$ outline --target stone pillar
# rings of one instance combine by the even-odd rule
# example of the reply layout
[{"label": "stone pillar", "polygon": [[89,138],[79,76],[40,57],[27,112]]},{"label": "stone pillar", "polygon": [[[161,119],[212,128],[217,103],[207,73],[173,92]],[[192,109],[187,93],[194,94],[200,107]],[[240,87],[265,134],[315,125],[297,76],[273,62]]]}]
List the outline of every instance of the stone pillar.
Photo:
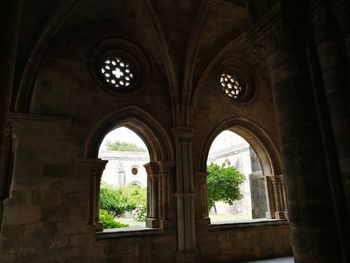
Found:
[{"label": "stone pillar", "polygon": [[263,54],[269,70],[281,150],[281,155],[284,166],[284,176],[286,181],[288,200],[288,209],[293,250],[296,262],[308,263],[321,262],[342,262],[340,245],[337,233],[337,226],[333,209],[332,194],[329,184],[329,176],[325,162],[322,140],[312,86],[310,79],[306,50],[306,40],[304,35],[305,23],[303,25],[304,17],[296,17],[295,12],[291,16],[285,9],[282,18],[282,12],[277,8],[247,35],[249,39],[254,44],[255,49]]},{"label": "stone pillar", "polygon": [[90,192],[89,205],[89,209],[88,224],[94,224],[96,228],[96,231],[103,231],[103,226],[99,219],[100,201],[100,187],[102,174],[105,167],[108,161],[102,160],[98,158],[85,158],[77,160],[78,172],[81,176],[86,176],[90,182]]},{"label": "stone pillar", "polygon": [[[344,43],[347,54],[347,65],[348,63],[347,69],[348,81],[350,81],[350,18],[349,14],[350,12],[350,6],[349,1],[345,0],[332,0],[330,4],[333,12],[334,18],[339,26],[342,33],[343,43]],[[348,88],[349,90],[349,85]]]},{"label": "stone pillar", "polygon": [[270,179],[272,183],[273,192],[274,208],[275,206],[274,217],[276,219],[285,219],[284,203],[283,198],[282,185],[281,181],[280,176],[271,176]]},{"label": "stone pillar", "polygon": [[6,151],[5,148],[5,136],[8,125],[8,120],[10,108],[11,96],[13,88],[13,80],[14,76],[18,34],[22,0],[5,0],[1,2],[0,21],[0,30],[1,34],[0,43],[0,187],[0,200],[4,200],[6,191],[5,187],[8,181],[5,164]]},{"label": "stone pillar", "polygon": [[266,179],[267,179],[262,173],[262,171],[256,171],[249,174],[249,179],[251,198],[252,219],[259,218],[271,218],[270,212],[268,208],[267,191],[268,188]]},{"label": "stone pillar", "polygon": [[210,223],[209,212],[208,201],[207,182],[208,172],[197,172],[196,171],[195,176],[200,178],[200,186],[201,196],[202,214],[202,219],[208,223]]},{"label": "stone pillar", "polygon": [[158,161],[159,172],[158,189],[158,210],[160,221],[160,227],[162,228],[175,226],[175,213],[171,213],[176,209],[172,201],[174,192],[171,189],[171,182],[175,166],[175,162],[165,161]]},{"label": "stone pillar", "polygon": [[282,194],[281,199],[282,197],[282,210],[284,214],[284,218],[287,219],[288,219],[288,215],[287,200],[286,187],[284,177],[283,175],[278,176],[280,177],[281,192]]},{"label": "stone pillar", "polygon": [[160,227],[160,223],[158,211],[158,187],[159,171],[159,167],[157,163],[155,162],[150,162],[144,165],[147,173],[147,193],[148,191],[147,213],[146,226],[148,227],[155,228]]},{"label": "stone pillar", "polygon": [[176,263],[187,263],[196,261],[196,246],[195,223],[194,196],[193,174],[192,159],[192,143],[193,129],[184,127],[172,128],[175,140],[176,162],[176,180],[177,218],[178,248],[176,259]]},{"label": "stone pillar", "polygon": [[12,180],[13,169],[14,163],[14,154],[15,156],[13,143],[14,139],[12,132],[12,124],[10,121],[9,124],[6,130],[6,131],[3,150],[4,150],[4,157],[2,160],[2,164],[0,172],[3,176],[1,177],[2,179],[0,182],[0,227],[2,224],[3,213],[4,205],[4,201],[9,197],[10,191],[10,187]]},{"label": "stone pillar", "polygon": [[344,64],[340,40],[336,28],[332,27],[333,23],[329,19],[332,15],[325,5],[321,5],[314,14],[311,21],[313,29],[314,39],[314,43],[318,54],[326,97],[334,135],[337,153],[340,165],[340,169],[342,177],[347,201],[348,209],[350,212],[350,124],[350,108],[348,95],[346,88],[349,84],[347,78],[346,68]]}]

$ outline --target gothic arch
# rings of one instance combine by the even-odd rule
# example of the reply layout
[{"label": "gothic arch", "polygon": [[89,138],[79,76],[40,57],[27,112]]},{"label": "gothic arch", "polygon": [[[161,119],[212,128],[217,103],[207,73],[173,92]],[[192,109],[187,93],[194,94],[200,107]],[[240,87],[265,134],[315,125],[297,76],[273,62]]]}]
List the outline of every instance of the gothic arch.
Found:
[{"label": "gothic arch", "polygon": [[128,106],[115,111],[111,112],[99,121],[93,128],[85,143],[84,157],[97,157],[100,144],[107,133],[116,128],[123,126],[129,128],[142,138],[148,149],[151,161],[155,161],[164,160],[171,161],[174,159],[173,152],[173,146],[171,142],[170,137],[161,124],[149,113],[144,110],[134,106]]},{"label": "gothic arch", "polygon": [[206,168],[206,164],[209,151],[210,147],[212,143],[219,133],[225,130],[229,130],[239,135],[247,141],[251,146],[258,156],[260,160],[261,165],[264,175],[278,175],[282,173],[282,167],[281,162],[278,151],[274,144],[270,139],[267,133],[260,127],[256,124],[250,120],[243,118],[230,118],[225,120],[216,126],[216,128],[212,130],[207,139],[202,151],[202,155],[200,161],[200,169],[205,172]]}]

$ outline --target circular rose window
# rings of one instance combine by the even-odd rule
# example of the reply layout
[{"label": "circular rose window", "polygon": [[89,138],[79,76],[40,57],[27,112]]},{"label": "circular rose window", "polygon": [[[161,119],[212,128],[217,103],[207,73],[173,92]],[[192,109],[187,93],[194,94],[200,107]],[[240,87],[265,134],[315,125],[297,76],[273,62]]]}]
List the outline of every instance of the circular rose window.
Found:
[{"label": "circular rose window", "polygon": [[229,97],[233,99],[238,99],[243,96],[245,89],[244,91],[244,86],[242,86],[237,77],[229,74],[223,73],[220,77],[220,83],[222,88],[228,97]]},{"label": "circular rose window", "polygon": [[118,57],[113,57],[115,58],[106,58],[102,64],[100,70],[104,81],[118,89],[128,89],[133,83],[135,79],[134,74],[130,65],[127,61],[125,61]]}]

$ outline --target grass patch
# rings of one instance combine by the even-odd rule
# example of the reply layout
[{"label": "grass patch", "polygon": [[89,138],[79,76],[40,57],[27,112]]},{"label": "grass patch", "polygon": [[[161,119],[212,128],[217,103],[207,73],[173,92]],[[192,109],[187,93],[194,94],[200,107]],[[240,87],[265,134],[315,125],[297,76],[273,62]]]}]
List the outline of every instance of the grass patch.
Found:
[{"label": "grass patch", "polygon": [[211,222],[223,222],[234,221],[251,220],[252,218],[248,215],[230,214],[211,214],[209,215]]},{"label": "grass patch", "polygon": [[135,218],[129,217],[121,217],[117,218],[117,220],[118,221],[124,224],[128,224],[130,228],[131,227],[145,227],[145,222],[139,222],[134,219]]}]

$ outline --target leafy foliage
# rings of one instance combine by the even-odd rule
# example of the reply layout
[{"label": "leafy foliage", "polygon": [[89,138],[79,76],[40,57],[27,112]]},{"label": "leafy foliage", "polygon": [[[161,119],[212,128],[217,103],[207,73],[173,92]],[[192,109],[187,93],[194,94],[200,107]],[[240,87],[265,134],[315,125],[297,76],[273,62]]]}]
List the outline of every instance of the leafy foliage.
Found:
[{"label": "leafy foliage", "polygon": [[241,192],[239,187],[245,180],[245,176],[238,171],[235,167],[231,166],[225,167],[225,163],[220,166],[216,164],[211,163],[207,167],[208,176],[207,179],[208,203],[209,209],[214,206],[215,202],[222,201],[231,204],[236,200],[240,200],[243,196]]},{"label": "leafy foliage", "polygon": [[119,228],[126,227],[130,226],[128,224],[124,224],[117,221],[115,221],[114,217],[107,212],[106,210],[100,209],[100,221],[102,222],[104,229],[115,228]]},{"label": "leafy foliage", "polygon": [[118,217],[122,216],[126,212],[131,212],[136,209],[136,220],[141,221],[145,221],[147,210],[146,201],[147,203],[147,189],[138,186],[132,185],[122,188],[117,188],[110,186],[106,184],[101,184],[100,195],[100,205],[101,209],[105,209],[110,214],[114,217]]},{"label": "leafy foliage", "polygon": [[138,204],[135,210],[136,213],[135,216],[136,221],[141,222],[145,222],[147,217],[147,205],[145,204]]},{"label": "leafy foliage", "polygon": [[145,152],[146,150],[133,143],[129,143],[120,141],[116,141],[112,142],[111,141],[107,141],[106,144],[107,149],[111,151],[122,151],[139,152]]},{"label": "leafy foliage", "polygon": [[100,208],[105,210],[114,217],[118,217],[125,213],[125,212],[129,212],[135,209],[134,205],[129,202],[128,198],[125,193],[124,194],[123,188],[114,188],[110,186],[106,185],[101,185],[100,194]]}]

